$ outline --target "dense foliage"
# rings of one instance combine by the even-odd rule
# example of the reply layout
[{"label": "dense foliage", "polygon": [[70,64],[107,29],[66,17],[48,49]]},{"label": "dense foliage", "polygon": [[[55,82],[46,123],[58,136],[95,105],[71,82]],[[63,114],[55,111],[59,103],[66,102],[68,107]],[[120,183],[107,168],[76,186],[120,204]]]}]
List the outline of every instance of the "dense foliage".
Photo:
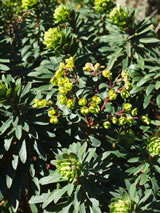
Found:
[{"label": "dense foliage", "polygon": [[35,213],[63,212],[80,213],[121,213],[160,212],[160,184],[159,180],[160,170],[160,79],[160,50],[159,46],[160,42],[156,37],[150,16],[139,23],[135,20],[137,15],[135,10],[116,6],[116,2],[111,0],[57,1],[53,0],[0,0],[0,7],[0,101],[0,212]]}]

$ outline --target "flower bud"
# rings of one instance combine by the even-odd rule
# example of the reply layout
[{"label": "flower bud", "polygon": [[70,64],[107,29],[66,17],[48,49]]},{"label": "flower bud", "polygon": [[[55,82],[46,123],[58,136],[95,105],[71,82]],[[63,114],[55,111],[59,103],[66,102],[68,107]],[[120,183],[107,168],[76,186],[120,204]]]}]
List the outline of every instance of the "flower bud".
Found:
[{"label": "flower bud", "polygon": [[121,92],[121,96],[123,99],[127,99],[130,95],[130,93],[125,89],[124,88]]},{"label": "flower bud", "polygon": [[59,121],[57,117],[58,116],[54,116],[50,117],[50,123],[53,124],[57,124]]},{"label": "flower bud", "polygon": [[132,104],[128,103],[126,103],[123,107],[124,110],[126,111],[130,111],[132,108]]},{"label": "flower bud", "polygon": [[116,117],[113,117],[112,119],[112,123],[115,124],[117,124],[118,120]]},{"label": "flower bud", "polygon": [[108,91],[109,100],[112,100],[110,101],[115,100],[116,100],[117,96],[116,92],[114,92],[116,91],[112,89]]},{"label": "flower bud", "polygon": [[66,64],[66,68],[71,69],[74,67],[74,63],[75,63],[74,57],[70,57],[70,58],[65,60]]},{"label": "flower bud", "polygon": [[38,107],[46,107],[47,105],[47,100],[45,99],[41,99],[43,100],[39,100],[37,104],[38,104]]},{"label": "flower bud", "polygon": [[131,111],[131,115],[134,116],[136,116],[138,114],[138,110],[139,109],[135,108]]},{"label": "flower bud", "polygon": [[127,123],[129,124],[133,124],[134,120],[134,118],[132,117],[127,117]]},{"label": "flower bud", "polygon": [[98,96],[94,96],[90,99],[96,104],[101,104],[102,101],[100,97]]},{"label": "flower bud", "polygon": [[105,129],[107,129],[111,128],[111,123],[109,121],[105,121],[104,123],[103,121],[103,125]]},{"label": "flower bud", "polygon": [[54,108],[53,108],[49,110],[48,113],[49,116],[56,114],[56,112]]},{"label": "flower bud", "polygon": [[104,70],[103,72],[102,70],[102,75],[106,78],[110,79],[111,71],[109,70]]},{"label": "flower bud", "polygon": [[87,63],[86,63],[84,68],[83,66],[83,71],[85,71],[89,72],[94,69],[93,64],[91,63]]},{"label": "flower bud", "polygon": [[100,111],[100,109],[98,105],[96,104],[91,104],[89,107],[89,112],[94,114],[98,114]]},{"label": "flower bud", "polygon": [[84,98],[79,99],[78,104],[81,106],[85,106],[87,103],[87,99],[83,97]]},{"label": "flower bud", "polygon": [[89,108],[85,106],[83,106],[80,111],[82,113],[80,114],[87,115],[89,112]]},{"label": "flower bud", "polygon": [[141,117],[142,121],[143,122],[148,125],[152,124],[151,123],[151,121],[149,117],[147,116],[149,115],[144,115]]},{"label": "flower bud", "polygon": [[59,95],[58,99],[59,99],[60,104],[65,105],[67,100],[66,96],[62,95]]},{"label": "flower bud", "polygon": [[67,94],[67,90],[63,87],[59,87],[58,89],[60,94],[62,95],[66,95]]},{"label": "flower bud", "polygon": [[122,125],[122,126],[126,124],[127,122],[127,118],[125,117],[120,117],[118,120],[120,125]]},{"label": "flower bud", "polygon": [[75,100],[73,99],[68,99],[66,105],[68,109],[73,109],[75,105]]}]

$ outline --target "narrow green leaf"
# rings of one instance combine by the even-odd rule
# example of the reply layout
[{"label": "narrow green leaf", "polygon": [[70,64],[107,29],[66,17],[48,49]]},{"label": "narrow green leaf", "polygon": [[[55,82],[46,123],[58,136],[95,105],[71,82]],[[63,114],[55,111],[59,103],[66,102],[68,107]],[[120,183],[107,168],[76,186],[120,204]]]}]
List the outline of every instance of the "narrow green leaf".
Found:
[{"label": "narrow green leaf", "polygon": [[39,184],[46,185],[47,184],[59,182],[66,181],[65,179],[62,179],[60,175],[58,174],[60,173],[57,173],[53,174],[49,176],[41,178],[39,182],[41,183]]},{"label": "narrow green leaf", "polygon": [[15,171],[17,169],[19,157],[17,155],[13,155],[12,166]]},{"label": "narrow green leaf", "polygon": [[160,89],[160,81],[156,81],[155,88],[156,90]]},{"label": "narrow green leaf", "polygon": [[9,175],[6,175],[6,182],[7,188],[10,188],[12,184],[13,180]]},{"label": "narrow green leaf", "polygon": [[25,164],[25,163],[27,159],[27,155],[26,142],[27,141],[23,140],[20,151],[19,152],[19,156],[22,163]]},{"label": "narrow green leaf", "polygon": [[18,140],[20,140],[22,136],[22,126],[21,125],[17,125],[16,127],[15,134]]},{"label": "narrow green leaf", "polygon": [[41,195],[37,196],[32,196],[30,200],[29,199],[29,204],[35,204],[44,202],[47,198],[48,197],[48,193],[42,193]]},{"label": "narrow green leaf", "polygon": [[160,109],[160,93],[156,98],[156,103]]},{"label": "narrow green leaf", "polygon": [[152,96],[153,95],[147,95],[149,96],[145,96],[143,106],[145,110],[150,103]]},{"label": "narrow green leaf", "polygon": [[8,71],[10,68],[7,66],[3,64],[0,64],[0,70],[4,71]]},{"label": "narrow green leaf", "polygon": [[151,93],[154,89],[155,85],[153,84],[151,84],[147,86],[146,93],[147,96],[151,94]]}]

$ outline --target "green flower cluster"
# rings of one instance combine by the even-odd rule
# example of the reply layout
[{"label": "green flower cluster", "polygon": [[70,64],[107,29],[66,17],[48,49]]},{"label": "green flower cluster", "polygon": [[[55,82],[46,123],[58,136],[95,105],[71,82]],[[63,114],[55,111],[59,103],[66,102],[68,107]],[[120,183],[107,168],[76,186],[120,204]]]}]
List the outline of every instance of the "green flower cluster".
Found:
[{"label": "green flower cluster", "polygon": [[61,95],[65,95],[70,91],[72,90],[72,84],[69,79],[68,77],[61,77],[60,79],[59,77],[57,81],[59,92]]},{"label": "green flower cluster", "polygon": [[116,1],[110,0],[95,0],[94,4],[95,8],[95,11],[98,13],[103,13],[108,11],[114,6],[114,2]]},{"label": "green flower cluster", "polygon": [[131,90],[131,87],[130,78],[128,74],[124,69],[121,73],[122,78],[125,84],[124,86],[127,90]]},{"label": "green flower cluster", "polygon": [[53,27],[55,28],[50,28],[46,33],[45,31],[44,38],[44,46],[45,44],[47,48],[55,48],[53,49],[60,47],[64,44],[65,38],[65,33],[61,31],[58,27]]},{"label": "green flower cluster", "polygon": [[111,22],[121,27],[127,26],[126,25],[128,21],[128,17],[129,15],[128,13],[124,8],[120,7],[117,7],[113,8],[109,15],[109,20],[110,18]]},{"label": "green flower cluster", "polygon": [[48,110],[48,115],[50,118],[50,123],[53,124],[57,124],[59,121],[58,116],[54,115],[56,114],[56,111],[52,106],[50,110]]},{"label": "green flower cluster", "polygon": [[58,6],[55,10],[53,16],[54,18],[57,22],[68,21],[70,16],[70,10],[64,5],[62,4]]},{"label": "green flower cluster", "polygon": [[27,10],[31,7],[32,7],[39,2],[37,1],[39,0],[22,0],[22,7]]},{"label": "green flower cluster", "polygon": [[151,137],[153,138],[149,138],[148,141],[149,145],[148,143],[147,149],[151,155],[152,156],[160,156],[160,137]]},{"label": "green flower cluster", "polygon": [[65,60],[66,63],[61,62],[58,69],[53,77],[51,78],[50,83],[54,84],[52,85],[57,85],[59,80],[64,74],[66,70],[66,68],[68,69],[72,69],[74,66],[74,59],[75,58],[71,57],[70,58]]},{"label": "green flower cluster", "polygon": [[81,165],[76,154],[72,153],[68,154],[63,154],[62,158],[63,158],[62,160],[58,160],[56,164],[57,168],[59,172],[59,173],[63,178],[68,179],[69,182],[71,182],[77,178],[80,174],[81,169]]},{"label": "green flower cluster", "polygon": [[95,95],[96,96],[93,96],[90,100],[88,104],[88,106],[84,106],[87,104],[87,100],[83,97],[78,101],[80,102],[78,102],[81,107],[82,105],[80,112],[84,115],[88,114],[89,113],[98,114],[100,111],[99,103],[100,105],[102,101],[100,97]]},{"label": "green flower cluster", "polygon": [[40,99],[42,100],[36,99],[34,99],[34,103],[33,108],[40,108],[47,107],[48,103],[46,99]]},{"label": "green flower cluster", "polygon": [[110,212],[111,213],[132,213],[132,202],[129,200],[124,200],[126,201],[119,199],[114,199],[113,203],[112,201],[110,205],[109,204]]}]

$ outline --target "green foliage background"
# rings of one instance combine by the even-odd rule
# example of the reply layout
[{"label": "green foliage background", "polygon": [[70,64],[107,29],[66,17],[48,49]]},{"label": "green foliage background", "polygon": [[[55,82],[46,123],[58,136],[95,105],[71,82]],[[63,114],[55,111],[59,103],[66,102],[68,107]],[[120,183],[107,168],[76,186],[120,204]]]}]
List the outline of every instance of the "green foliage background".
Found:
[{"label": "green foliage background", "polygon": [[[159,212],[160,185],[159,181],[160,165],[160,120],[160,66],[159,59],[160,53],[158,36],[155,32],[153,17],[148,17],[140,22],[136,21],[136,10],[127,8],[117,9],[115,2],[106,0],[63,1],[49,0],[25,1],[28,7],[24,7],[21,1],[6,1],[0,1],[0,148],[0,212],[47,213],[51,212],[100,213],[114,213],[119,212],[118,207],[123,213],[144,212]],[[53,18],[56,8],[64,4],[67,10],[62,9]],[[66,100],[70,100],[69,104],[61,104],[59,98],[62,94]],[[63,83],[57,83],[62,78],[67,78],[69,82],[67,86]],[[58,29],[58,33],[46,34],[50,28]],[[52,82],[59,68],[61,74],[56,79],[56,85]],[[61,94],[59,87],[69,87],[69,84],[71,88]],[[82,97],[88,102],[83,105],[78,102]],[[126,110],[124,104],[131,104],[132,109]],[[46,48],[45,43],[51,43],[51,48]],[[60,63],[65,65],[60,69]]]}]

